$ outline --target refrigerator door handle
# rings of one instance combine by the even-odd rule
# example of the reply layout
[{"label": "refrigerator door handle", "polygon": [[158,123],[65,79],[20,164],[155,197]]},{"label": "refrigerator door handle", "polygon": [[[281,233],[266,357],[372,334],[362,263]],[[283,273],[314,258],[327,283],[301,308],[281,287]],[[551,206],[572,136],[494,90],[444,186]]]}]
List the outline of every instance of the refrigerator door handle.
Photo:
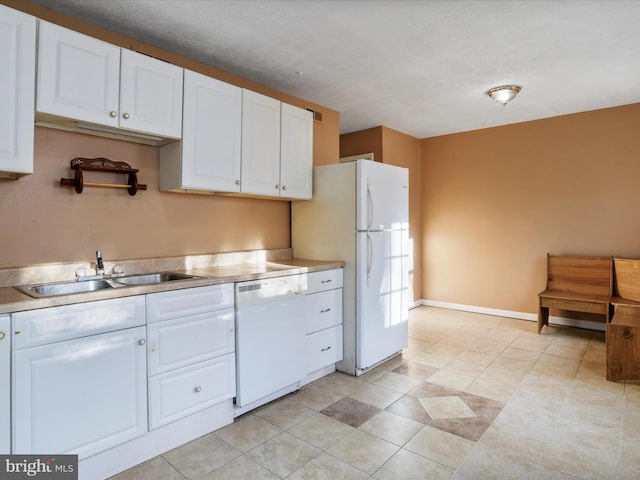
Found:
[{"label": "refrigerator door handle", "polygon": [[371,186],[370,181],[371,180],[367,179],[367,189],[368,211],[368,220],[367,229],[370,230],[372,226],[373,216],[373,211],[374,207],[373,200],[373,196],[371,190]]},{"label": "refrigerator door handle", "polygon": [[367,233],[367,286],[370,286],[371,280],[372,257],[373,249],[372,240],[371,235]]}]

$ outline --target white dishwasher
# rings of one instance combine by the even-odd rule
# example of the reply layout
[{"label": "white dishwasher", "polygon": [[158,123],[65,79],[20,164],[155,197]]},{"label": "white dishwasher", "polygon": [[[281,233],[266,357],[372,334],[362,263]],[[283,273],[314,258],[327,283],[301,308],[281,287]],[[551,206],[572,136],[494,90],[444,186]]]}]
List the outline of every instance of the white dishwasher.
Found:
[{"label": "white dishwasher", "polygon": [[236,407],[244,407],[253,404],[257,406],[273,399],[272,395],[284,389],[295,390],[306,374],[305,358],[306,352],[304,311],[307,275],[300,274],[235,283],[236,327],[236,365],[237,385]]}]

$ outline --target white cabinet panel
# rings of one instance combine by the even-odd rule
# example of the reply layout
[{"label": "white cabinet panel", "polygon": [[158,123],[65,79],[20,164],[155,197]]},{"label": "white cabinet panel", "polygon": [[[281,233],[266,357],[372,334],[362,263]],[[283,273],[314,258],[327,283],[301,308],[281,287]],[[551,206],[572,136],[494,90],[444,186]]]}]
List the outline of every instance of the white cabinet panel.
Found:
[{"label": "white cabinet panel", "polygon": [[129,329],[20,350],[13,353],[13,411],[12,440],[14,453],[35,454],[50,452],[65,454],[77,454],[82,459],[141,435],[147,432],[145,327]]},{"label": "white cabinet panel", "polygon": [[10,358],[11,354],[10,345],[10,317],[7,315],[0,315],[0,455],[10,453],[10,378]]},{"label": "white cabinet panel", "polygon": [[183,107],[183,128],[182,143],[160,147],[160,190],[200,190],[204,192],[240,192],[242,101],[242,89],[232,85],[185,69]]},{"label": "white cabinet panel", "polygon": [[4,6],[0,4],[0,177],[15,178],[27,174],[33,173],[33,133],[34,109],[36,18]]},{"label": "white cabinet panel", "polygon": [[224,311],[204,313],[184,318],[169,320],[148,325],[149,375],[154,375],[235,351],[234,336],[234,309],[229,309]]},{"label": "white cabinet panel", "polygon": [[308,273],[307,275],[307,292],[312,293],[324,291],[331,289],[341,288],[343,285],[343,269],[341,268]]},{"label": "white cabinet panel", "polygon": [[55,307],[29,311],[19,312],[12,315],[13,327],[13,349],[19,349],[111,331],[145,324],[145,296],[128,297]]},{"label": "white cabinet panel", "polygon": [[125,129],[143,132],[148,132],[165,137],[180,138],[182,129],[182,113],[183,69],[176,66],[133,51],[121,49],[120,111],[120,126]]},{"label": "white cabinet panel", "polygon": [[312,294],[306,296],[306,332],[307,334],[319,331],[342,323],[342,289],[338,288],[333,290]]},{"label": "white cabinet panel", "polygon": [[147,302],[148,322],[152,323],[177,318],[228,308],[234,308],[234,294],[233,283],[216,285],[156,293],[147,295]]},{"label": "white cabinet panel", "polygon": [[312,334],[306,336],[307,359],[307,373],[311,373],[315,371],[342,360],[343,344],[343,336],[342,324],[331,328]]},{"label": "white cabinet panel", "polygon": [[39,27],[37,102],[36,108],[40,112],[49,113],[73,119],[114,127],[118,126],[120,66],[120,48],[116,46],[62,27],[40,20]]},{"label": "white cabinet panel", "polygon": [[235,357],[232,353],[208,361],[155,376],[149,379],[149,407],[150,429],[156,428],[207,407],[235,397]]},{"label": "white cabinet panel", "polygon": [[280,171],[281,197],[301,199],[310,199],[312,195],[313,143],[313,115],[310,111],[284,103],[281,103],[281,156]]},{"label": "white cabinet panel", "polygon": [[280,196],[280,128],[281,102],[272,98],[244,89],[243,94],[242,125],[242,155],[241,192],[256,195]]},{"label": "white cabinet panel", "polygon": [[137,53],[44,21],[39,21],[38,66],[36,105],[37,112],[102,126],[145,133],[161,137],[180,138],[182,122],[182,97],[183,69],[160,60]]}]

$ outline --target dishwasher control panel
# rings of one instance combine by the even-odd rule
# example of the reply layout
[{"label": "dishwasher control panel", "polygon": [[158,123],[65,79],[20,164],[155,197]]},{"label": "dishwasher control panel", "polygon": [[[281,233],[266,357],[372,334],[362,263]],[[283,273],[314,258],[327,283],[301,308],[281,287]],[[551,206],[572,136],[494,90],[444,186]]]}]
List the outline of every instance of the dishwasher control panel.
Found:
[{"label": "dishwasher control panel", "polygon": [[235,298],[236,308],[271,302],[285,298],[303,295],[307,292],[307,274],[297,274],[243,282],[239,282],[235,284]]}]

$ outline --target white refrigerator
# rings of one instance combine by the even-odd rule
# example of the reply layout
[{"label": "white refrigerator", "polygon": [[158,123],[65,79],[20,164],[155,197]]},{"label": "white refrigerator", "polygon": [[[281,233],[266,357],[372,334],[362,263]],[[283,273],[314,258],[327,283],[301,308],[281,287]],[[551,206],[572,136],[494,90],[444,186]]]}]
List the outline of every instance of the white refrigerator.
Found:
[{"label": "white refrigerator", "polygon": [[292,202],[292,246],[294,257],[323,260],[344,260],[343,314],[344,340],[343,360],[337,364],[337,369],[352,375],[358,375],[400,352],[408,344],[408,169],[366,160],[358,160],[347,163],[315,167],[313,175],[313,200]]}]

